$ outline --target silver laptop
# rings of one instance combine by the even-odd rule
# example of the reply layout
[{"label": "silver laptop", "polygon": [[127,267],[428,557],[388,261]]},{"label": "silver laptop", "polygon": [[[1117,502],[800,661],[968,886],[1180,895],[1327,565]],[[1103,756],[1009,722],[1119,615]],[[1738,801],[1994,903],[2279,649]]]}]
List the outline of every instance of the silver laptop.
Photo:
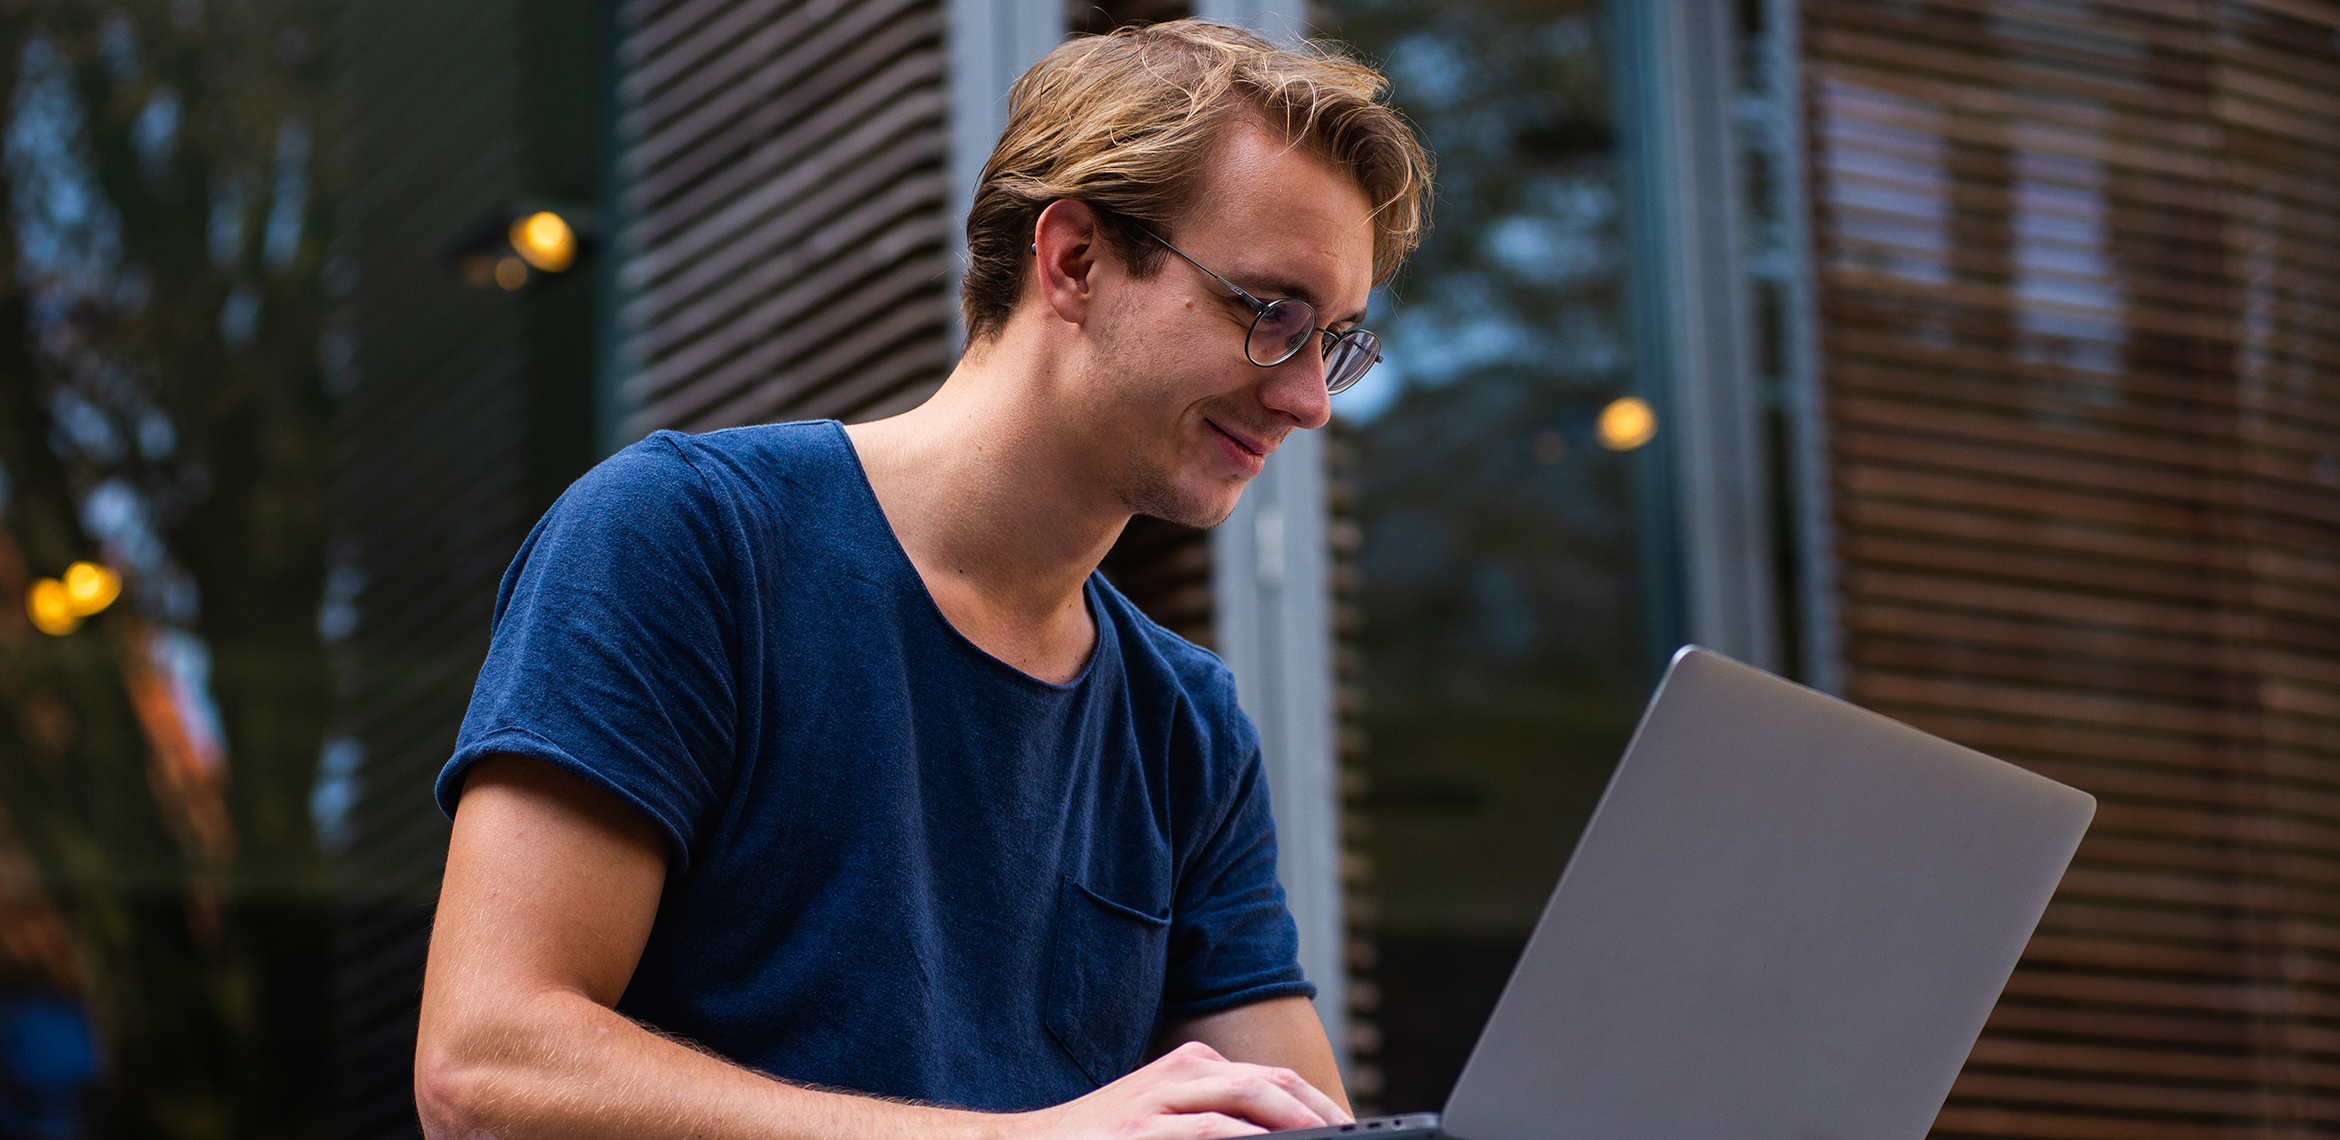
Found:
[{"label": "silver laptop", "polygon": [[1921,1140],[1927,1133],[2095,811],[2092,796],[1694,646],[1676,653],[1443,1111],[1275,1135],[1494,1140]]}]

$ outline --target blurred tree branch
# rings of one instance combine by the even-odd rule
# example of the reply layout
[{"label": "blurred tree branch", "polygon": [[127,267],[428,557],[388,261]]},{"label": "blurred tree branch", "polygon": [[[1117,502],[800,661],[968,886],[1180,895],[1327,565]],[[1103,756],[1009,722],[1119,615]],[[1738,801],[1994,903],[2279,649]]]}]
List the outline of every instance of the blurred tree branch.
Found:
[{"label": "blurred tree branch", "polygon": [[[49,50],[67,67],[89,187],[118,224],[119,254],[101,288],[23,279],[26,212],[12,210],[0,244],[0,455],[8,486],[0,579],[56,574],[77,557],[128,565],[134,591],[75,635],[48,638],[22,622],[23,581],[1,580],[10,617],[0,617],[0,690],[19,731],[0,734],[0,799],[72,934],[84,984],[109,1048],[108,1131],[135,1136],[294,1136],[323,1132],[329,865],[317,849],[307,804],[332,703],[332,672],[316,626],[331,518],[332,401],[319,380],[332,109],[324,3],[235,5],[141,0],[111,9],[65,0],[0,7],[0,89],[11,93],[9,139],[57,124],[27,117],[25,62]],[[204,699],[216,710],[219,770],[203,767]],[[139,513],[160,549],[141,552],[121,512]],[[208,682],[186,666],[188,647],[209,657]],[[9,202],[21,200],[12,163]],[[90,533],[99,515],[117,530]]]}]

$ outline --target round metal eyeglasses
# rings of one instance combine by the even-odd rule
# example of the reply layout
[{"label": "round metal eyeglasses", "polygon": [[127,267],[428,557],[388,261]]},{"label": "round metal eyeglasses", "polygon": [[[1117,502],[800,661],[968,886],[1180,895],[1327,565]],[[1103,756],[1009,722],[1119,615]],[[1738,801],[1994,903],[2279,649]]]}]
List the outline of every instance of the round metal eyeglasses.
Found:
[{"label": "round metal eyeglasses", "polygon": [[1338,394],[1356,384],[1375,363],[1381,362],[1379,336],[1362,328],[1335,330],[1318,326],[1316,311],[1306,302],[1290,297],[1265,302],[1198,262],[1150,230],[1138,227],[1144,234],[1223,285],[1254,311],[1244,347],[1248,361],[1260,367],[1274,367],[1292,359],[1312,338],[1321,339],[1328,393]]}]

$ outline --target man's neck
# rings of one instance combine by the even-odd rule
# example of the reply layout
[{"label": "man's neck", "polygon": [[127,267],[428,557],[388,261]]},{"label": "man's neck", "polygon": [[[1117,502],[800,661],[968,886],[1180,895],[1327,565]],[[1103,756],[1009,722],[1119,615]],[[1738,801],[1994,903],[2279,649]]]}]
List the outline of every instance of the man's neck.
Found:
[{"label": "man's neck", "polygon": [[1064,683],[1079,673],[1095,643],[1096,629],[1084,601],[1083,584],[1124,528],[1130,513],[1066,444],[1066,426],[1047,420],[1039,410],[1059,405],[1041,393],[1052,378],[1029,370],[1030,356],[994,344],[989,352],[969,355],[935,396],[909,413],[846,428],[890,526],[942,611],[960,633],[993,656],[1046,681]]}]

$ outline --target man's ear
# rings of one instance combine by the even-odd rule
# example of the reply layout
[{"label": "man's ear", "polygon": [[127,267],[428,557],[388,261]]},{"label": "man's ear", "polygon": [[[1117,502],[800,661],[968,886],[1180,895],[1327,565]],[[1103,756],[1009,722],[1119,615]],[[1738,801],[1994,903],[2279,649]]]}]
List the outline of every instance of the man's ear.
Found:
[{"label": "man's ear", "polygon": [[1075,200],[1061,199],[1048,205],[1036,219],[1033,247],[1040,297],[1061,320],[1076,325],[1084,324],[1095,299],[1099,263],[1104,253],[1099,218],[1093,207]]}]

